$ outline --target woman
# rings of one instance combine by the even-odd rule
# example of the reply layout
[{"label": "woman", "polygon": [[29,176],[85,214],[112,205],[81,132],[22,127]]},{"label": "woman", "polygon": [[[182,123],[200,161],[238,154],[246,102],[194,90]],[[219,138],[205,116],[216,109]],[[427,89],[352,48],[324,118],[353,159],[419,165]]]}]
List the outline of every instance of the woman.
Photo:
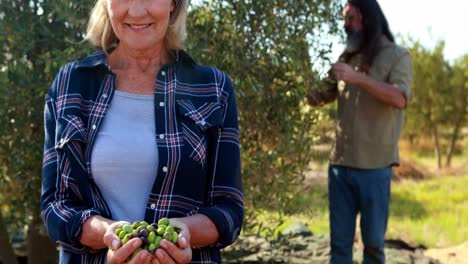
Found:
[{"label": "woman", "polygon": [[122,223],[143,220],[152,223],[163,217],[171,218],[171,223],[182,228],[177,245],[163,240],[155,254],[142,250],[128,263],[220,263],[220,248],[232,244],[240,232],[244,212],[241,185],[237,111],[232,84],[224,73],[212,67],[198,66],[183,49],[188,0],[98,0],[92,12],[88,26],[87,39],[101,50],[77,62],[69,63],[62,67],[46,96],[45,117],[45,141],[43,170],[42,215],[50,237],[60,244],[60,263],[123,263],[142,243],[137,237],[122,246],[114,231]]}]

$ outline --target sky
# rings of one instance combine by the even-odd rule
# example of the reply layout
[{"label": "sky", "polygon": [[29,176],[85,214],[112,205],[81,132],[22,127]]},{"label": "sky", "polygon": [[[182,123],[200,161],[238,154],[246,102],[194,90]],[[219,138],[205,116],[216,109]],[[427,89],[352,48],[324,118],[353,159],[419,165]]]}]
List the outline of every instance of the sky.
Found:
[{"label": "sky", "polygon": [[401,35],[404,37],[410,36],[420,41],[426,48],[433,48],[439,40],[445,40],[444,56],[450,61],[460,57],[468,52],[468,0],[378,0],[379,3],[387,19],[391,29],[394,35]]}]

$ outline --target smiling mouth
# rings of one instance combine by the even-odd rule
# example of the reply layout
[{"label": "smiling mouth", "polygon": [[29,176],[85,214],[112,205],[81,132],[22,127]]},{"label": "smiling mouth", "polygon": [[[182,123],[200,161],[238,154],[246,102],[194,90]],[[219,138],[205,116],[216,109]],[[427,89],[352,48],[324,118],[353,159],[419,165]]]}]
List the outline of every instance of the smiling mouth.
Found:
[{"label": "smiling mouth", "polygon": [[127,26],[128,26],[132,29],[136,30],[140,30],[148,28],[153,24],[127,24]]}]

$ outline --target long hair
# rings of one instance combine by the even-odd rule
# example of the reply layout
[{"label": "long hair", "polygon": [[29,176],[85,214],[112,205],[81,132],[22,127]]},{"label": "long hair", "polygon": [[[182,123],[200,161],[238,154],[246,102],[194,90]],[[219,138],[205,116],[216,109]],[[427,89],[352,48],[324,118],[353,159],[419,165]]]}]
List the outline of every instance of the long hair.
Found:
[{"label": "long hair", "polygon": [[362,15],[363,29],[363,38],[364,36],[363,45],[361,51],[363,55],[363,63],[365,67],[370,67],[379,49],[380,39],[382,35],[386,36],[390,42],[394,42],[394,37],[390,30],[387,20],[382,10],[376,0],[349,0],[348,2],[359,9]]},{"label": "long hair", "polygon": [[[88,24],[85,40],[89,41],[93,47],[99,48],[107,52],[112,48],[114,48],[119,42],[119,41],[112,28],[107,11],[105,0],[97,0],[95,5],[91,12]],[[175,10],[171,13],[168,28],[164,41],[166,49],[173,50],[183,49],[186,35],[186,24],[188,0],[180,0]]]}]

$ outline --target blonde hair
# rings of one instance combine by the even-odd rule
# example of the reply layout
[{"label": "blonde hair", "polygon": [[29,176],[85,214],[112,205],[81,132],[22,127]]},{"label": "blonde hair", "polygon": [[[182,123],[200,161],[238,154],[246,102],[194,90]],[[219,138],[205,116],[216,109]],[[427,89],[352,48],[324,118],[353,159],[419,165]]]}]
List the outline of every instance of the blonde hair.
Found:
[{"label": "blonde hair", "polygon": [[[97,1],[90,14],[86,33],[85,40],[89,41],[92,46],[99,48],[106,52],[115,47],[120,42],[112,28],[106,6],[106,0],[97,0]],[[186,35],[186,25],[188,0],[180,0],[179,6],[176,6],[174,11],[170,13],[169,25],[164,38],[164,43],[167,50],[176,50],[183,49]]]}]

